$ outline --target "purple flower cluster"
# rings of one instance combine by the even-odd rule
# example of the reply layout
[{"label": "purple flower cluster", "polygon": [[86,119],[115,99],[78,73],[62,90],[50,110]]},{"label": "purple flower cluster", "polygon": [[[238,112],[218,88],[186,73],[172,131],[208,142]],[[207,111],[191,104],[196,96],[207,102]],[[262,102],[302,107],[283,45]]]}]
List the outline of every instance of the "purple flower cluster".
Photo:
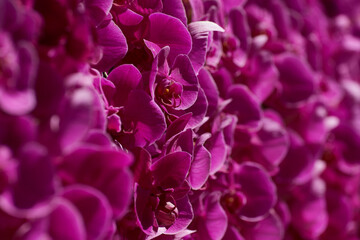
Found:
[{"label": "purple flower cluster", "polygon": [[8,0],[0,0],[0,239],[31,240],[47,239],[62,240],[151,240],[360,240],[360,3],[356,0]]}]

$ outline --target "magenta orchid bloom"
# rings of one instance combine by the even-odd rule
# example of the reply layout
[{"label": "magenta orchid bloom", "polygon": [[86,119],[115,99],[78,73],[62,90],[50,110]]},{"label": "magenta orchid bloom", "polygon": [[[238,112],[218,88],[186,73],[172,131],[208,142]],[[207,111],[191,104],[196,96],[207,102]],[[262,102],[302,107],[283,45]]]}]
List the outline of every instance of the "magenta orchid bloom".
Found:
[{"label": "magenta orchid bloom", "polygon": [[29,240],[50,239],[103,240],[360,240],[360,4],[357,0],[110,0],[0,0],[0,239]]}]

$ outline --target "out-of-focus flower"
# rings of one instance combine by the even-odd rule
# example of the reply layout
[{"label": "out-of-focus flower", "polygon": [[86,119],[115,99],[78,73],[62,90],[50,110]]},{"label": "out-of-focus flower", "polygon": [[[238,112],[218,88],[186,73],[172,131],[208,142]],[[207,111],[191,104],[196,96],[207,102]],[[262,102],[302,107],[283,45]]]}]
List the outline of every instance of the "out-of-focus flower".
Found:
[{"label": "out-of-focus flower", "polygon": [[35,11],[26,7],[19,1],[9,1],[5,0],[0,5],[0,15],[1,13],[0,27],[0,108],[4,111],[10,114],[19,115],[25,114],[33,110],[36,104],[34,89],[34,79],[37,73],[38,59],[34,45],[38,37],[41,20]]}]

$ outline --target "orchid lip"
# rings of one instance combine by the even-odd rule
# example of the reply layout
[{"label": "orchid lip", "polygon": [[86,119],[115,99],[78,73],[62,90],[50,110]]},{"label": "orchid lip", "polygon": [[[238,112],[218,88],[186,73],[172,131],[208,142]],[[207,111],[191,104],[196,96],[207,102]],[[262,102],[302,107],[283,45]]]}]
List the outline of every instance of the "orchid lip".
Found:
[{"label": "orchid lip", "polygon": [[131,120],[130,124],[125,125],[124,123],[121,131],[125,134],[131,134],[135,133],[136,124],[132,121]]},{"label": "orchid lip", "polygon": [[175,222],[179,214],[177,207],[174,204],[169,201],[165,202],[160,201],[159,205],[155,212],[156,218],[159,224],[159,226],[169,227],[170,226]]},{"label": "orchid lip", "polygon": [[174,198],[170,195],[172,194],[174,190],[172,188],[163,190],[161,187],[157,187],[155,191],[156,192],[151,193],[152,199],[151,203],[157,221],[160,227],[169,227],[175,222],[178,217],[179,213]]}]

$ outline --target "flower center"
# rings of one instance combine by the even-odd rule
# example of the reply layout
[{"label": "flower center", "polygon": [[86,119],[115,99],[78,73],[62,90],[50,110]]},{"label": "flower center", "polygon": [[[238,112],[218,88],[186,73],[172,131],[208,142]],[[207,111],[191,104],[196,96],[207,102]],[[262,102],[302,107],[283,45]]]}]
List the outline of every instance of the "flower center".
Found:
[{"label": "flower center", "polygon": [[337,159],[336,152],[335,154],[334,150],[328,147],[325,147],[325,151],[324,149],[321,159],[326,162],[328,163],[332,163],[336,161]]},{"label": "flower center", "polygon": [[226,53],[228,52],[232,52],[236,50],[237,46],[237,43],[235,38],[233,37],[228,37],[224,39],[222,43],[223,47],[223,51]]},{"label": "flower center", "polygon": [[231,193],[227,193],[221,197],[221,203],[222,205],[228,212],[233,213],[234,213],[241,209],[246,203],[246,197],[242,194],[238,192],[229,192]]},{"label": "flower center", "polygon": [[179,107],[181,104],[182,85],[172,80],[167,79],[163,79],[157,86],[155,91],[157,99],[162,103],[167,106],[175,108]]}]

